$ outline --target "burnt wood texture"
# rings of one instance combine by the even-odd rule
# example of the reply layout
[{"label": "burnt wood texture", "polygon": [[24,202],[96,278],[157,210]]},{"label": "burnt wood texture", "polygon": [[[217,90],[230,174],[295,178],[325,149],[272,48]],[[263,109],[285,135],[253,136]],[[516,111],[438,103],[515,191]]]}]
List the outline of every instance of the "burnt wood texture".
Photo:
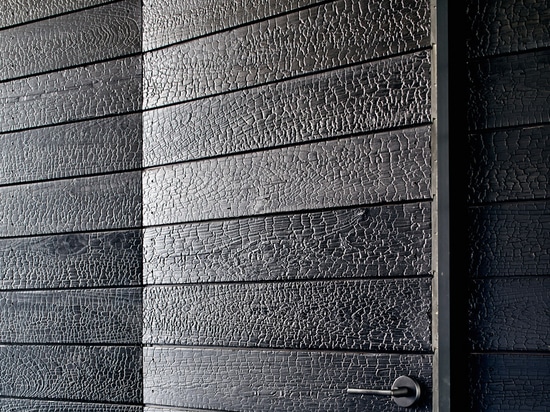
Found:
[{"label": "burnt wood texture", "polygon": [[550,43],[548,2],[499,0],[491,2],[467,1],[466,6],[468,29],[466,70],[469,83],[467,96],[468,166],[465,179],[469,185],[466,195],[468,206],[467,218],[469,268],[468,309],[470,363],[468,392],[470,397],[469,409],[477,411],[541,411],[550,409],[550,394],[543,389],[548,379],[550,321],[548,304],[550,267],[548,253],[550,228],[548,194],[550,56],[548,47]]},{"label": "burnt wood texture", "polygon": [[31,411],[36,412],[140,412],[144,410],[141,406],[124,405],[76,402],[64,401],[34,400],[30,399],[0,399],[0,410],[7,412],[27,412]]}]

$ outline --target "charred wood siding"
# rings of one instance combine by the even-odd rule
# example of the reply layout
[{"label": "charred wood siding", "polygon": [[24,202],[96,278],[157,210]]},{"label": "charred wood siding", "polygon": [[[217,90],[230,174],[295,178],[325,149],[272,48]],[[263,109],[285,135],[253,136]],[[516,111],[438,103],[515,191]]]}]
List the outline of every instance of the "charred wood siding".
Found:
[{"label": "charred wood siding", "polygon": [[548,254],[550,229],[548,179],[550,103],[550,43],[548,2],[499,0],[487,3],[468,1],[467,13],[470,30],[467,43],[469,88],[467,117],[469,132],[468,142],[469,156],[468,176],[469,265],[470,283],[469,293],[470,394],[470,410],[521,411],[547,410],[550,406],[549,391],[540,390],[548,378],[550,323],[548,306],[550,265]]},{"label": "charred wood siding", "polygon": [[142,409],[141,288],[142,254],[141,215],[141,58],[137,54],[141,48],[141,8],[138,0],[108,1],[75,0],[38,2],[9,0],[0,4],[0,48],[2,56],[0,71],[0,155],[2,162],[0,177],[0,410],[5,411],[95,411],[100,412],[137,411]]},{"label": "charred wood siding", "polygon": [[416,410],[429,411],[432,364],[431,325],[431,77],[429,1],[374,1],[206,2],[165,0],[144,2],[143,109],[144,157],[143,190],[144,247],[144,402],[146,411],[236,410],[241,411],[398,410],[390,399],[346,396],[345,386],[388,387],[400,372],[418,375],[427,394]]}]

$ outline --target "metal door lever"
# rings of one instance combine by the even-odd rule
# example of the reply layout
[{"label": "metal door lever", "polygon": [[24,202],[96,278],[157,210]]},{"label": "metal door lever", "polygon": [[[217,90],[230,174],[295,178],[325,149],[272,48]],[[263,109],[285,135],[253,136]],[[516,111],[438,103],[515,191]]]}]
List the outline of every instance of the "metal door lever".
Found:
[{"label": "metal door lever", "polygon": [[367,389],[351,388],[346,389],[348,394],[358,394],[384,396],[391,396],[395,403],[402,407],[409,407],[415,404],[421,396],[421,389],[419,383],[414,379],[408,376],[399,376],[394,382],[390,390]]}]

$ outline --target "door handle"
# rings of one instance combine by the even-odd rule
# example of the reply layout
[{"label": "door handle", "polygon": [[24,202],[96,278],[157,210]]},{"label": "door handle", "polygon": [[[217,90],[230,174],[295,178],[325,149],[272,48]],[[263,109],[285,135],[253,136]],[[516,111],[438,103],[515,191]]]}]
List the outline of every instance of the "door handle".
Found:
[{"label": "door handle", "polygon": [[351,394],[373,395],[378,396],[391,396],[393,401],[399,406],[407,408],[413,406],[419,399],[421,395],[421,388],[419,383],[414,378],[407,376],[399,376],[394,382],[389,390],[370,389],[348,388],[346,393]]}]

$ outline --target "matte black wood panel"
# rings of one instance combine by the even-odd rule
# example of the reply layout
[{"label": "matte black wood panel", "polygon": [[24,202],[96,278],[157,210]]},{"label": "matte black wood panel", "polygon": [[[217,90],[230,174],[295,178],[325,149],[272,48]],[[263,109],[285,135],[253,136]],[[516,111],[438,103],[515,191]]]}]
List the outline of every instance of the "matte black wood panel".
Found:
[{"label": "matte black wood panel", "polygon": [[531,277],[527,278],[504,278],[475,280],[470,290],[469,309],[470,328],[469,337],[473,351],[545,351],[549,349],[550,335],[550,277]]},{"label": "matte black wood panel", "polygon": [[428,198],[430,194],[430,127],[412,129],[290,147],[223,158],[174,165],[146,170],[143,177],[144,219],[145,225],[161,224],[266,213],[330,207]]},{"label": "matte black wood panel", "polygon": [[141,343],[141,329],[142,295],[141,288],[111,288],[107,289],[71,290],[0,292],[0,343],[105,343],[120,344]]},{"label": "matte black wood panel", "polygon": [[9,131],[101,116],[139,110],[141,106],[141,56],[116,60],[44,74],[23,79],[0,83],[0,132]]},{"label": "matte black wood panel", "polygon": [[200,410],[196,409],[182,408],[167,407],[151,406],[152,407],[145,406],[144,411],[145,412],[216,412],[216,411],[201,409]]},{"label": "matte black wood panel", "polygon": [[141,115],[132,114],[29,130],[1,135],[0,154],[0,184],[84,175],[88,174],[141,168],[142,148],[142,124]]},{"label": "matte black wood panel", "polygon": [[349,349],[371,351],[426,351],[431,349],[431,303],[431,279],[420,279],[335,281],[279,283],[214,284],[186,286],[151,286],[144,289],[144,343],[166,344],[285,348],[306,349]]},{"label": "matte black wood panel", "polygon": [[34,400],[28,399],[11,399],[0,399],[0,409],[4,412],[143,412],[143,406],[138,406],[124,405],[85,403],[60,401]]},{"label": "matte black wood panel", "polygon": [[470,58],[498,54],[515,52],[550,46],[550,3],[546,0],[495,0],[488,2],[481,2],[477,0],[467,0],[467,12],[469,33],[466,37],[467,50]]},{"label": "matte black wood panel", "polygon": [[411,204],[289,215],[149,228],[144,229],[144,279],[147,284],[303,279],[346,278],[373,276],[409,276],[429,273],[431,269],[431,220],[430,205],[426,203]]},{"label": "matte black wood panel", "polygon": [[0,27],[3,27],[22,23],[58,14],[72,11],[95,5],[106,3],[112,0],[66,0],[44,1],[38,2],[35,0],[2,0],[0,3]]},{"label": "matte black wood panel", "polygon": [[10,345],[0,347],[0,364],[3,370],[0,374],[0,396],[60,400],[82,400],[117,403],[141,404],[142,400],[142,367],[141,348],[137,346],[98,347],[82,346],[54,346]]},{"label": "matte black wood panel", "polygon": [[144,108],[151,108],[282,79],[289,77],[413,50],[430,45],[429,5],[427,0],[412,0],[405,3],[400,0],[363,1],[341,0],[219,34],[214,37],[207,37],[145,54],[144,59]]},{"label": "matte black wood panel", "polygon": [[548,389],[548,371],[550,371],[550,356],[546,354],[487,354],[483,355],[473,355],[470,364],[470,369],[472,378],[471,385],[471,411],[518,412],[547,412],[550,408],[550,393]]},{"label": "matte black wood panel", "polygon": [[[179,348],[145,347],[144,352],[144,403],[178,406],[192,408],[249,411],[358,411],[365,410],[382,412],[399,410],[397,406],[389,397],[363,396],[351,396],[346,393],[346,387],[377,388],[389,388],[397,376],[408,374],[418,376],[427,393],[431,387],[431,355],[365,354],[360,353],[297,351],[211,349],[199,348]],[[429,411],[424,401],[420,407],[411,409],[415,411]]]},{"label": "matte black wood panel", "polygon": [[472,207],[469,212],[469,238],[470,274],[475,277],[500,276],[549,275],[550,259],[548,252],[550,248],[550,240],[548,235],[550,231],[550,201],[539,201],[537,202],[506,203],[490,206]]},{"label": "matte black wood panel", "polygon": [[283,2],[276,0],[237,0],[145,0],[143,6],[143,24],[144,50],[149,50],[243,24],[275,15],[319,2],[319,0],[287,0]]},{"label": "matte black wood panel", "polygon": [[0,80],[9,79],[120,56],[138,52],[140,48],[141,38],[141,13],[139,0],[126,0],[107,5],[36,22],[0,31]]},{"label": "matte black wood panel", "polygon": [[496,132],[471,135],[469,139],[468,184],[468,202],[475,203],[526,199],[549,198],[548,182],[550,175],[549,165],[550,153],[550,126],[542,126],[519,129],[512,129]]},{"label": "matte black wood panel", "polygon": [[3,218],[0,222],[0,233],[4,236],[15,236],[75,231],[133,227],[140,226],[141,214],[141,172],[130,172],[118,174],[96,176],[4,187],[0,188],[0,209]]},{"label": "matte black wood panel", "polygon": [[468,114],[468,125],[471,130],[550,122],[550,57],[550,48],[545,50],[517,55],[503,56],[470,63],[468,68],[469,86],[470,91],[467,102]]},{"label": "matte black wood panel", "polygon": [[9,239],[0,239],[0,289],[74,288],[79,287],[93,287],[127,285],[137,285],[141,284],[142,264],[142,236],[140,230],[99,233],[85,233]]},{"label": "matte black wood panel", "polygon": [[300,142],[429,122],[430,118],[430,61],[428,52],[419,52],[353,67],[270,85],[144,112],[144,165],[150,166]]}]

